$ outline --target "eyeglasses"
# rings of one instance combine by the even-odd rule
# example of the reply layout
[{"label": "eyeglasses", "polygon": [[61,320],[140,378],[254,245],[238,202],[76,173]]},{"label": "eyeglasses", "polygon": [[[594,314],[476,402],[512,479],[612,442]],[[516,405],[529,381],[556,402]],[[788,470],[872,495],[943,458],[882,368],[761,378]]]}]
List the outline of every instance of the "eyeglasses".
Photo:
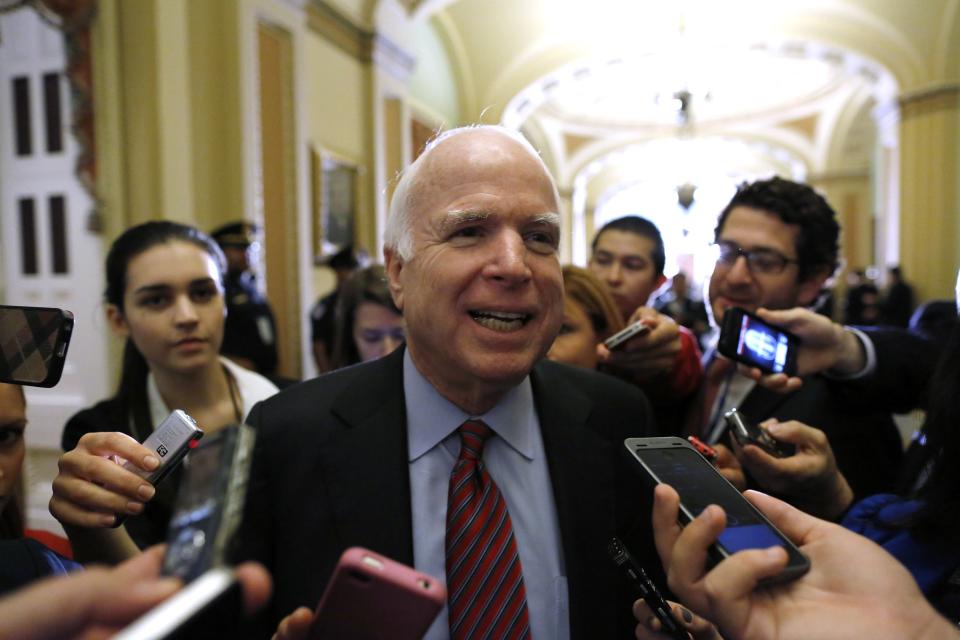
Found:
[{"label": "eyeglasses", "polygon": [[751,272],[771,275],[780,274],[790,263],[799,263],[798,260],[789,258],[777,251],[772,249],[761,248],[749,250],[745,250],[730,242],[720,241],[713,245],[717,252],[717,262],[731,267],[741,255],[746,258],[748,267]]}]

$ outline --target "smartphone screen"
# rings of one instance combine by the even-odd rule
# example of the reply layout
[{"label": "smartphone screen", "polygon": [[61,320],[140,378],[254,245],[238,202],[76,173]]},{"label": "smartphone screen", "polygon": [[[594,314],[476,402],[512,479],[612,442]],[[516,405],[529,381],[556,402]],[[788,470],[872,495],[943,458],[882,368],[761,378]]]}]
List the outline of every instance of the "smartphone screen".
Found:
[{"label": "smartphone screen", "polygon": [[725,356],[772,373],[785,373],[791,376],[795,371],[796,350],[799,340],[791,334],[767,323],[756,316],[738,308],[730,308],[725,312],[723,326],[717,349]]},{"label": "smartphone screen", "polygon": [[704,458],[680,438],[632,438],[625,441],[627,448],[654,482],[671,485],[680,495],[681,517],[686,523],[696,517],[709,505],[716,504],[726,511],[727,525],[715,545],[721,558],[746,549],[781,546],[788,552],[789,560],[784,572],[775,581],[789,579],[802,575],[809,567],[809,562],[796,546],[780,532],[750,503]]}]

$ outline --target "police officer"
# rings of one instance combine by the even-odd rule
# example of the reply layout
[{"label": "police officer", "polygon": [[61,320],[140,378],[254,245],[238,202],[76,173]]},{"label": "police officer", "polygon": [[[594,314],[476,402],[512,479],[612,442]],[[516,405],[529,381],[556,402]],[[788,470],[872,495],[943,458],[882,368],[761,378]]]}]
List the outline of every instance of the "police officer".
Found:
[{"label": "police officer", "polygon": [[225,287],[227,313],[221,350],[222,354],[240,364],[263,375],[272,376],[275,372],[278,361],[275,318],[269,305],[257,288],[254,275],[251,269],[251,254],[260,248],[256,237],[259,230],[255,224],[244,221],[230,223],[216,229],[211,235],[224,251],[227,261],[227,273]]}]

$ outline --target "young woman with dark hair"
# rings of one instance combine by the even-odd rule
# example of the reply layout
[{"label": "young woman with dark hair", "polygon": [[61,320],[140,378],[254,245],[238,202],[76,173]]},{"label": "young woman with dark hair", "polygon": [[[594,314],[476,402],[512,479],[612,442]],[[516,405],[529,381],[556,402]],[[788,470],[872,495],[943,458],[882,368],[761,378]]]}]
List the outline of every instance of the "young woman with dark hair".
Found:
[{"label": "young woman with dark hair", "polygon": [[[106,317],[112,332],[126,339],[120,383],[116,395],[71,417],[63,431],[63,450],[50,511],[64,524],[79,559],[114,562],[164,538],[180,476],[176,472],[156,489],[106,456],[143,461],[148,452],[139,445],[174,408],[188,412],[207,433],[243,420],[253,404],[275,393],[277,388],[263,377],[242,368],[219,355],[226,309],[223,296],[224,256],[217,244],[195,228],[169,221],[152,221],[133,227],[120,236],[111,247],[106,262]],[[116,512],[128,515],[125,526],[114,530]]]}]

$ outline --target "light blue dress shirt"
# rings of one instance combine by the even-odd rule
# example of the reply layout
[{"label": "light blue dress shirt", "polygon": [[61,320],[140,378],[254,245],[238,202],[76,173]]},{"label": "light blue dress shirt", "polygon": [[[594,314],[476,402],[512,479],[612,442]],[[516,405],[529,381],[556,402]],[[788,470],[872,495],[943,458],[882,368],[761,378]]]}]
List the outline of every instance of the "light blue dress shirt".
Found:
[{"label": "light blue dress shirt", "polygon": [[[408,431],[408,452],[413,524],[414,560],[416,569],[446,582],[445,547],[447,496],[450,476],[459,454],[460,442],[457,427],[470,418],[482,419],[497,435],[486,442],[483,453],[484,464],[504,496],[512,522],[524,577],[532,639],[564,639],[569,637],[568,596],[558,522],[546,458],[529,377],[509,392],[492,410],[481,416],[471,416],[441,396],[417,370],[408,352],[404,356],[404,386]],[[449,639],[448,616],[446,606],[424,637],[429,640]]]}]

